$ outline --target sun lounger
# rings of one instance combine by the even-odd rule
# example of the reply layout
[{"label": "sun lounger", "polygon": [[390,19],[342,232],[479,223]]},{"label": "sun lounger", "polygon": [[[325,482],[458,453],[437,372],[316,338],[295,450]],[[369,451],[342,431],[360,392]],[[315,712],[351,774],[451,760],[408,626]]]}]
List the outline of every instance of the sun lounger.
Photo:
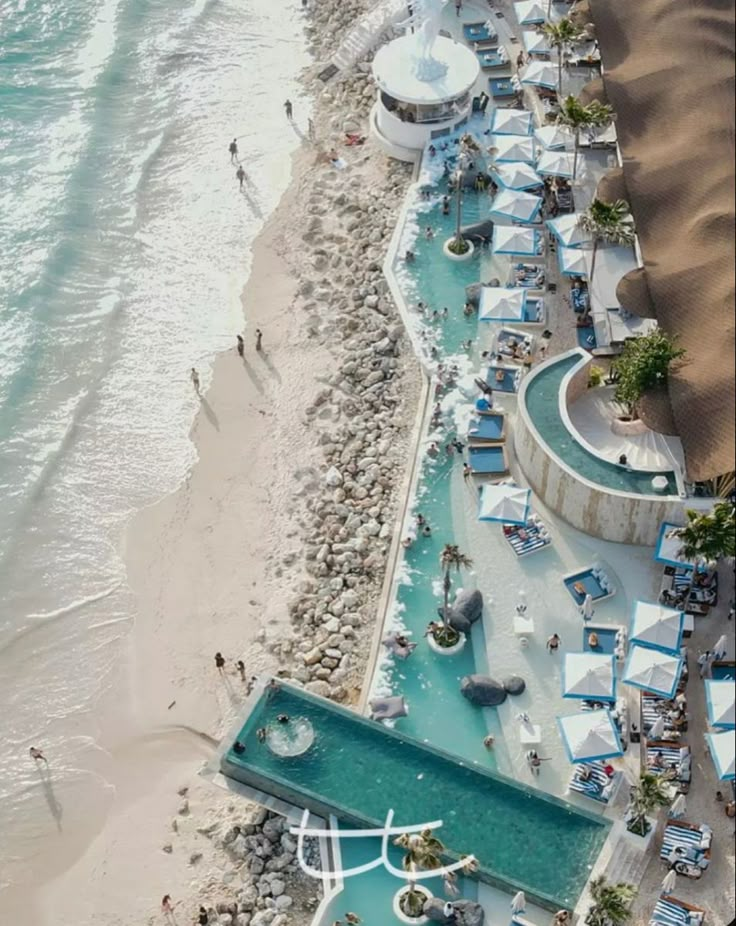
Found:
[{"label": "sun lounger", "polygon": [[555,193],[555,198],[558,210],[565,213],[574,211],[574,202],[572,190],[569,188],[557,189]]},{"label": "sun lounger", "polygon": [[545,269],[539,265],[523,263],[518,263],[513,266],[511,275],[509,281],[509,285],[531,289],[538,289],[543,287],[545,282]]},{"label": "sun lounger", "polygon": [[497,42],[498,38],[495,30],[489,27],[489,23],[479,22],[465,24],[463,27],[463,35],[467,42],[479,45],[485,43]]},{"label": "sun lounger", "polygon": [[552,541],[548,531],[542,521],[534,514],[529,522],[523,527],[516,525],[503,524],[503,535],[519,558],[541,550],[550,545]]},{"label": "sun lounger", "polygon": [[476,56],[482,70],[487,71],[505,68],[509,68],[510,64],[508,55],[504,48],[479,48],[476,52]]},{"label": "sun lounger", "polygon": [[533,347],[533,336],[510,328],[501,328],[496,337],[496,351],[501,360],[508,360],[515,363],[522,364],[531,356]]},{"label": "sun lounger", "polygon": [[669,702],[653,694],[641,692],[641,728],[646,736],[659,718],[663,716],[665,720],[664,732],[669,739],[678,739],[687,729],[687,723],[677,726],[669,719],[668,714],[671,709]]},{"label": "sun lounger", "polygon": [[672,897],[663,897],[658,900],[648,926],[700,926],[704,921],[706,911]]},{"label": "sun lounger", "polygon": [[712,829],[706,825],[698,826],[680,821],[670,821],[665,828],[660,853],[660,859],[669,863],[669,856],[673,849],[682,849],[681,860],[687,865],[694,865],[704,870],[708,868],[711,859]]},{"label": "sun lounger", "polygon": [[476,442],[481,444],[488,443],[502,443],[505,439],[505,416],[499,413],[490,413],[481,416],[476,419],[471,420],[468,427],[467,437],[470,442]]},{"label": "sun lounger", "polygon": [[[597,761],[588,763],[582,763],[574,767],[573,773],[568,785],[568,791],[579,793],[601,803],[608,803],[611,799],[621,776],[617,772],[610,776],[605,770],[607,766],[604,762]],[[586,779],[582,777],[585,773],[584,769],[590,771],[590,777]]]},{"label": "sun lounger", "polygon": [[[646,762],[648,770],[655,774],[672,774],[674,781],[678,782],[680,793],[687,793],[692,777],[692,758],[689,746],[674,741],[648,741],[646,745]],[[662,765],[657,764],[657,755],[661,755]]]},{"label": "sun lounger", "polygon": [[469,447],[467,452],[472,474],[481,475],[498,476],[507,475],[509,470],[504,448],[502,445],[488,447]]}]

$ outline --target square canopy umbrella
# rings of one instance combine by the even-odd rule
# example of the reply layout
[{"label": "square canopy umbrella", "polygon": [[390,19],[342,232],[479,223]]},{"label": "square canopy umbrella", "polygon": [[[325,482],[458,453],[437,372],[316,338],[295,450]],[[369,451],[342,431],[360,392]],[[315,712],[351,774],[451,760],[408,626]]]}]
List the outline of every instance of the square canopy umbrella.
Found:
[{"label": "square canopy umbrella", "polygon": [[546,61],[532,60],[527,66],[521,81],[522,85],[541,87],[547,89],[554,90],[557,85],[557,72],[555,67],[550,63]]},{"label": "square canopy umbrella", "polygon": [[705,684],[707,711],[709,723],[714,727],[733,730],[736,728],[736,711],[735,707],[736,693],[736,683],[731,680],[722,680],[706,679]]},{"label": "square canopy umbrella", "polygon": [[524,190],[542,185],[543,181],[533,166],[525,162],[505,162],[495,167],[495,174],[501,185],[505,188],[515,190]]},{"label": "square canopy umbrella", "polygon": [[513,4],[515,9],[517,19],[520,25],[534,25],[544,23],[547,18],[546,11],[544,5],[536,0],[525,0]]},{"label": "square canopy umbrella", "polygon": [[484,521],[496,521],[509,524],[525,525],[529,518],[531,493],[529,489],[507,484],[493,485],[489,484],[483,486],[480,503],[478,519]]},{"label": "square canopy umbrella", "polygon": [[479,307],[479,319],[489,321],[521,321],[525,316],[527,290],[523,288],[494,287],[484,286],[481,291]]},{"label": "square canopy umbrella", "polygon": [[558,264],[560,272],[564,275],[578,277],[587,277],[588,268],[587,264],[586,255],[589,251],[576,247],[560,247],[558,250]]},{"label": "square canopy umbrella", "polygon": [[498,218],[502,218],[522,223],[530,223],[535,221],[541,209],[542,198],[522,191],[508,190],[501,190],[494,199],[491,205],[490,215]]},{"label": "square canopy umbrella", "polygon": [[630,627],[630,642],[643,646],[679,655],[684,627],[684,612],[669,608],[657,603],[652,603],[639,600],[635,604]]},{"label": "square canopy umbrella", "polygon": [[574,155],[568,152],[559,150],[547,149],[542,152],[537,163],[537,169],[540,174],[551,176],[556,176],[566,178],[572,178],[573,174],[574,159]]},{"label": "square canopy umbrella", "polygon": [[672,536],[672,532],[680,526],[669,522],[661,522],[655,550],[654,561],[688,570],[694,568],[694,563],[683,558],[681,542],[678,537]]},{"label": "square canopy umbrella", "polygon": [[521,161],[533,165],[535,158],[535,148],[533,136],[524,135],[505,135],[501,134],[491,136],[491,147],[496,149],[495,158],[496,163]]},{"label": "square canopy umbrella", "polygon": [[623,756],[623,751],[619,735],[609,710],[603,709],[594,711],[582,712],[557,718],[558,728],[569,760],[572,764]]},{"label": "square canopy umbrella", "polygon": [[556,218],[547,220],[546,225],[557,239],[559,243],[565,247],[576,248],[592,245],[592,240],[589,234],[579,224],[580,215],[575,213],[561,215]]},{"label": "square canopy umbrella", "polygon": [[667,699],[673,698],[676,692],[684,663],[681,657],[637,645],[633,645],[630,649],[623,676],[624,683],[643,690],[648,691]]},{"label": "square canopy umbrella", "polygon": [[599,701],[616,701],[616,693],[615,656],[611,654],[586,652],[582,653],[565,653],[562,676],[562,696],[568,698],[589,699]]},{"label": "square canopy umbrella", "polygon": [[491,132],[501,135],[515,135],[528,136],[532,134],[533,128],[533,116],[531,112],[524,110],[505,108],[496,108],[493,113],[490,126]]},{"label": "square canopy umbrella", "polygon": [[494,225],[492,247],[493,253],[518,256],[537,256],[540,252],[540,236],[538,230],[534,229],[515,226],[506,226]]},{"label": "square canopy umbrella", "polygon": [[553,124],[544,126],[536,130],[534,134],[537,141],[546,149],[561,149],[574,143],[574,137],[570,131],[562,127]]},{"label": "square canopy umbrella", "polygon": [[551,47],[548,42],[546,36],[542,33],[530,30],[525,30],[522,34],[523,42],[527,53],[547,56],[551,56]]},{"label": "square canopy umbrella", "polygon": [[706,742],[719,779],[723,781],[734,781],[736,777],[736,759],[735,755],[736,739],[732,731],[727,732],[705,734]]}]

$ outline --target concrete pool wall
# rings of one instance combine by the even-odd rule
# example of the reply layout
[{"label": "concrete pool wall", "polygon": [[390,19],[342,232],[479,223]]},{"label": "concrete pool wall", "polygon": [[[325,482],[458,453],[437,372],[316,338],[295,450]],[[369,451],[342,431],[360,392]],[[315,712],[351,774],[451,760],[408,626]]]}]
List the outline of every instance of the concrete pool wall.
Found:
[{"label": "concrete pool wall", "polygon": [[607,488],[591,482],[572,469],[544,442],[532,421],[526,405],[526,393],[539,371],[577,354],[581,360],[563,380],[560,392],[560,412],[574,440],[575,430],[570,423],[565,407],[587,388],[588,367],[593,357],[579,347],[552,358],[539,366],[522,381],[518,401],[518,413],[514,429],[514,448],[524,473],[531,486],[549,507],[569,523],[587,534],[621,543],[651,546],[656,544],[660,522],[682,518],[683,504],[681,498],[640,495]]}]

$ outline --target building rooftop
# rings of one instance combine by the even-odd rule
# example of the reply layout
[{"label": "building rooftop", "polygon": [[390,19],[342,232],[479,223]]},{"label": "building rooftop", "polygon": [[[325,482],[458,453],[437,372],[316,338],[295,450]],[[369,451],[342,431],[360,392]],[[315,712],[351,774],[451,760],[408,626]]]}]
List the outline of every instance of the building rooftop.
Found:
[{"label": "building rooftop", "polygon": [[410,64],[419,54],[417,47],[418,34],[406,34],[384,46],[377,52],[373,64],[373,76],[379,88],[391,96],[403,102],[422,105],[431,105],[455,99],[467,92],[474,84],[481,69],[476,56],[468,47],[444,36],[438,36],[433,47],[432,57],[447,66],[446,72],[439,78],[429,81],[418,78]]}]

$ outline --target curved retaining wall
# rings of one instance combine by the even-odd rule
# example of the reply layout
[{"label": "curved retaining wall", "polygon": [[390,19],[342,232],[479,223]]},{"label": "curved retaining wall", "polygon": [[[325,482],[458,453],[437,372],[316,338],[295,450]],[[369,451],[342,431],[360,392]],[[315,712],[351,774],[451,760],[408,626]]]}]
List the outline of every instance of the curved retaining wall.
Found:
[{"label": "curved retaining wall", "polygon": [[[660,523],[664,520],[675,520],[682,515],[682,501],[669,497],[662,498],[629,493],[606,488],[588,481],[566,465],[541,439],[527,412],[525,394],[537,371],[574,354],[580,354],[582,361],[590,356],[576,349],[550,359],[523,380],[518,401],[518,412],[514,429],[514,444],[517,457],[529,483],[546,505],[573,526],[587,533],[610,541],[651,546],[656,544]],[[581,382],[587,383],[587,365],[572,370],[567,381],[563,380],[562,389],[566,401],[573,397]]]}]

